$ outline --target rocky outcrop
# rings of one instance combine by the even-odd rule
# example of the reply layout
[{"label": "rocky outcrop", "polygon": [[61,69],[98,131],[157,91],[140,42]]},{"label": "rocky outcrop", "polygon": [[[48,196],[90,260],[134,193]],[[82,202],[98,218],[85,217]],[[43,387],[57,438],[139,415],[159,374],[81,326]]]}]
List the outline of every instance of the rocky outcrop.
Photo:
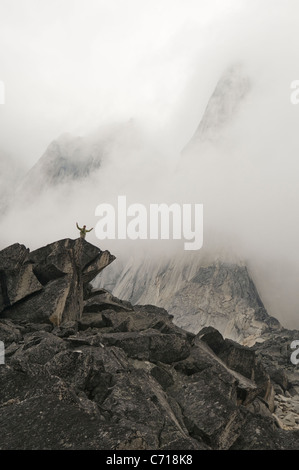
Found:
[{"label": "rocky outcrop", "polygon": [[116,258],[107,251],[103,251],[82,239],[63,239],[31,252],[23,245],[15,244],[5,249],[0,252],[0,317],[5,318],[49,322],[58,325],[67,320],[77,320],[82,316],[84,291],[90,281]]},{"label": "rocky outcrop", "polygon": [[0,366],[0,421],[5,431],[0,438],[0,450],[25,449],[168,450],[289,449],[299,449],[296,428],[284,426],[276,413],[278,396],[285,396],[286,389],[295,394],[296,386],[292,388],[279,369],[275,373],[262,345],[255,350],[224,338],[219,331],[212,327],[205,328],[196,333],[188,332],[173,323],[173,317],[165,309],[150,305],[135,305],[114,296],[104,288],[94,289],[91,283],[92,278],[115,258],[83,240],[65,239],[31,252],[18,243],[0,252],[2,273],[1,292],[0,339],[5,345],[5,361]]},{"label": "rocky outcrop", "polygon": [[293,341],[298,341],[299,337],[299,332],[296,330],[289,330],[284,328],[279,332],[274,332],[264,337],[264,341],[254,345],[252,349],[262,362],[265,369],[270,377],[275,392],[274,401],[275,415],[281,427],[285,429],[299,430],[299,369],[298,364],[294,364],[291,359],[294,351],[291,347]]},{"label": "rocky outcrop", "polygon": [[[217,330],[208,328],[195,335],[176,327],[165,310],[151,306],[126,306],[121,311],[115,298],[98,312],[84,312],[80,321],[67,321],[58,326],[26,320],[0,319],[0,337],[5,343],[5,364],[0,367],[1,386],[0,395],[0,418],[5,430],[0,439],[0,449],[131,449],[192,450],[240,448],[240,442],[244,442],[243,448],[299,448],[294,443],[294,431],[281,430],[273,414],[273,388],[268,374],[253,351],[223,338]],[[89,303],[91,292],[84,301],[85,306]],[[94,305],[98,296],[94,295]]]},{"label": "rocky outcrop", "polygon": [[[149,305],[135,305],[117,298],[103,288],[94,289],[89,281],[115,258],[83,240],[65,239],[31,252],[18,243],[0,252],[2,273],[1,296],[0,339],[5,343],[5,363],[0,366],[1,387],[0,394],[0,418],[5,430],[0,439],[0,449],[183,449],[203,449],[260,448],[264,445],[274,449],[294,447],[295,431],[282,429],[275,415],[274,386],[270,374],[262,364],[261,356],[254,351],[225,338],[215,328],[205,328],[196,334],[186,331],[173,323],[173,318],[165,309]],[[244,435],[244,429],[251,429],[251,439]],[[257,428],[261,435],[256,439]]]}]

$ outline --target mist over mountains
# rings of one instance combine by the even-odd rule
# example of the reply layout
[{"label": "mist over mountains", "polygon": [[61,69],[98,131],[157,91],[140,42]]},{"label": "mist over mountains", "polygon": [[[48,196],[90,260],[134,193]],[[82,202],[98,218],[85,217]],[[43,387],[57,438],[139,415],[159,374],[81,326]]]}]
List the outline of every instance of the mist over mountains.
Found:
[{"label": "mist over mountains", "polygon": [[[299,73],[297,58],[299,1],[295,0],[153,0],[144,3],[137,0],[44,0],[0,0],[0,90],[5,91],[0,98],[0,420],[5,431],[0,440],[0,449],[109,449],[116,458],[118,450],[156,450],[251,449],[297,449],[299,444],[299,323],[298,180],[299,170],[298,107]],[[181,207],[181,215],[170,215],[170,239],[155,238],[157,225],[150,209],[159,205]],[[102,204],[109,204],[116,217],[108,240],[100,237],[106,226],[99,223]],[[203,230],[190,240],[203,209]],[[86,240],[82,239],[77,228],[87,225]],[[193,251],[185,248],[203,241],[203,247]],[[129,238],[134,231],[148,235],[137,239]],[[139,220],[133,207],[143,209]],[[182,240],[172,236],[181,229]]]},{"label": "mist over mountains", "polygon": [[195,152],[195,146],[207,141],[216,142],[221,137],[221,133],[226,126],[230,124],[237,114],[239,108],[250,91],[250,80],[245,71],[241,63],[236,63],[227,69],[220,78],[212,95],[209,100],[203,117],[199,125],[190,141],[183,150],[182,154],[191,154]]},{"label": "mist over mountains", "polygon": [[[119,282],[120,265],[124,267],[123,275],[128,272],[131,281],[145,265],[149,296],[142,300],[159,302],[159,293],[155,291],[154,298],[152,285],[156,280],[157,265],[162,273],[170,263],[177,267],[170,285],[179,289],[182,271],[190,264],[195,274],[198,267],[219,261],[236,263],[247,266],[268,312],[287,327],[297,327],[297,283],[299,276],[296,250],[298,226],[295,219],[297,161],[294,153],[283,154],[274,139],[269,139],[269,122],[263,105],[259,103],[260,95],[259,84],[242,63],[228,65],[220,76],[194,133],[178,154],[172,153],[165,144],[165,136],[144,122],[131,119],[101,127],[83,136],[63,134],[50,144],[42,156],[17,186],[12,199],[11,192],[1,221],[2,231],[2,248],[22,238],[22,242],[34,247],[60,237],[77,237],[76,221],[93,228],[96,223],[94,210],[101,201],[116,205],[118,195],[126,195],[129,203],[202,203],[204,207],[204,247],[199,251],[188,255],[178,241],[137,241],[97,240],[93,231],[89,240],[116,253],[115,274],[107,269],[101,282],[115,288]],[[118,295],[126,298],[127,286]],[[147,261],[150,246],[150,259]]]}]

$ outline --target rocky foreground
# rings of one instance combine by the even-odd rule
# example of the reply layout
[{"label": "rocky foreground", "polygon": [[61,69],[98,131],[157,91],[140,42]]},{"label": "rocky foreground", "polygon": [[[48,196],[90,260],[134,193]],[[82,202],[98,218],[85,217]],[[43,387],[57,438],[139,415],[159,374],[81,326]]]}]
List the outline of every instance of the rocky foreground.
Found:
[{"label": "rocky foreground", "polygon": [[299,449],[299,432],[295,426],[285,427],[277,414],[278,402],[281,410],[298,392],[296,378],[292,381],[291,375],[297,368],[289,362],[290,339],[296,339],[296,332],[285,332],[252,348],[242,346],[231,340],[225,339],[214,327],[204,328],[196,334],[186,331],[175,325],[166,310],[150,305],[134,305],[113,296],[103,288],[93,289],[90,283],[96,275],[113,261],[114,257],[83,240],[65,239],[31,252],[22,245],[16,244],[0,252],[0,339],[5,345],[5,364],[0,364],[0,418],[1,426],[0,449],[51,449],[156,450]]}]

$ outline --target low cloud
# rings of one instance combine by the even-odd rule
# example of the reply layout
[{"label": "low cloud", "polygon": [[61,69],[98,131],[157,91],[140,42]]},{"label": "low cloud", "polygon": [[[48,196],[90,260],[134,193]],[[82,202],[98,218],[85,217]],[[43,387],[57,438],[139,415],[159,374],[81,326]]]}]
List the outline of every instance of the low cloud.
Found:
[{"label": "low cloud", "polygon": [[[102,202],[115,203],[118,195],[126,195],[129,203],[199,203],[204,205],[204,247],[199,254],[209,253],[232,260],[241,260],[248,265],[268,310],[284,324],[297,328],[299,265],[297,245],[299,226],[297,219],[298,183],[298,149],[297,129],[299,106],[290,104],[291,82],[299,78],[299,70],[296,64],[298,28],[296,23],[299,7],[297,1],[237,1],[191,2],[175,1],[152,2],[145,7],[136,1],[89,1],[88,6],[79,0],[44,2],[43,9],[34,0],[1,2],[0,38],[5,46],[0,54],[7,101],[0,108],[0,123],[2,130],[2,145],[18,162],[16,171],[6,172],[4,164],[0,177],[4,189],[11,184],[15,190],[19,183],[14,177],[18,173],[25,174],[35,164],[51,142],[65,132],[101,143],[108,127],[113,136],[100,168],[87,178],[66,181],[53,187],[44,187],[30,203],[18,196],[1,218],[1,247],[18,241],[33,249],[55,239],[78,236],[75,222],[92,227],[96,225],[95,208]],[[204,142],[187,156],[180,153],[193,136],[221,74],[236,61],[241,61],[251,84],[251,90],[242,103],[235,117],[222,132],[216,142]],[[93,230],[88,237],[91,242],[111,250],[118,256],[127,251],[141,251],[164,252],[165,245],[110,241],[99,243]],[[34,188],[34,182],[28,182],[29,194]]]}]

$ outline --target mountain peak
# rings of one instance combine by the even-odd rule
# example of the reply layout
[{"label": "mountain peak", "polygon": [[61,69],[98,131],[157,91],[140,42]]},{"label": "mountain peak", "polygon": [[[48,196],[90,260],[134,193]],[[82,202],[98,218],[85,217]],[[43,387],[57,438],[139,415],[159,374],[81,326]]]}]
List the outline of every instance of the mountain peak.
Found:
[{"label": "mountain peak", "polygon": [[249,78],[245,71],[244,66],[240,63],[236,63],[227,68],[219,80],[212,95],[209,100],[202,118],[199,125],[190,141],[184,149],[184,153],[189,150],[200,142],[209,141],[217,141],[220,136],[222,131],[232,120],[236,114],[242,102],[249,92],[251,87],[251,83]]}]

